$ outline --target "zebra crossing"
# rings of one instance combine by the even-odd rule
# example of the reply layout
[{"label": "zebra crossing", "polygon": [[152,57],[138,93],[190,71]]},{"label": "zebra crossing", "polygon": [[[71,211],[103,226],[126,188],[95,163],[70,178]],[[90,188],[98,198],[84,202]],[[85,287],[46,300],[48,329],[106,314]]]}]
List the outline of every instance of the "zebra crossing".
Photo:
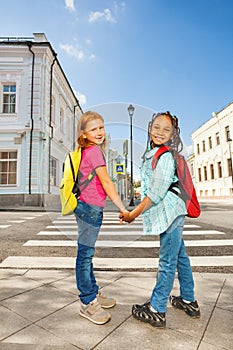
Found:
[{"label": "zebra crossing", "polygon": [[[37,218],[43,215],[43,213],[34,213],[31,215],[29,215],[25,216],[25,213],[21,213],[23,214],[19,216],[21,217],[17,219],[8,219],[6,220],[7,224],[0,224],[0,229],[5,229],[10,227],[14,224],[21,224],[27,221],[28,220],[32,220]],[[13,213],[12,213],[13,215],[15,214]],[[19,214],[20,213],[16,214],[19,215]]]},{"label": "zebra crossing", "polygon": [[[124,223],[120,226],[117,212],[104,212],[104,218],[103,222],[96,245],[96,254],[94,258],[94,264],[96,269],[103,270],[127,270],[156,269],[158,264],[159,236],[142,236],[142,221],[140,217],[136,219],[134,223],[130,224]],[[34,256],[10,256],[1,263],[0,267],[17,268],[43,268],[50,269],[54,268],[69,269],[73,269],[75,265],[77,241],[77,224],[75,218],[72,216],[63,217],[59,215],[52,221],[52,225],[48,225],[45,230],[38,232],[35,239],[26,241],[23,246],[29,248],[38,247],[42,250],[46,247],[55,247],[58,249],[75,248],[72,256]],[[187,249],[197,250],[194,254],[189,254],[192,267],[208,267],[233,266],[233,255],[224,254],[226,248],[233,246],[233,240],[226,238],[224,232],[216,230],[204,230],[198,225],[187,222],[184,227],[184,238]],[[198,249],[208,249],[208,247],[222,248],[222,254],[215,255],[197,254]]]}]

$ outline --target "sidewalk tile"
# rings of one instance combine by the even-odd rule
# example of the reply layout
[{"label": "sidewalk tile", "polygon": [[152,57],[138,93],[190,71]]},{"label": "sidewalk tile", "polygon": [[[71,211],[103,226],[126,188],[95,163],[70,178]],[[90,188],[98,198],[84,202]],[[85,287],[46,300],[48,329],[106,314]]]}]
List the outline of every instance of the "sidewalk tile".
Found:
[{"label": "sidewalk tile", "polygon": [[29,270],[25,275],[25,277],[32,279],[41,283],[41,284],[45,284],[54,282],[65,278],[70,276],[70,275],[74,273],[70,271],[58,270],[36,270],[32,269],[34,270]]},{"label": "sidewalk tile", "polygon": [[130,350],[128,349],[140,350],[144,349],[149,350],[161,349],[166,350],[195,350],[197,349],[199,338],[196,339],[186,335],[175,331],[169,328],[162,329],[158,329],[148,324],[138,321],[131,317],[130,319],[125,321],[124,323],[98,345],[94,350],[106,350],[113,349]]},{"label": "sidewalk tile", "polygon": [[30,290],[36,288],[40,286],[40,283],[37,282],[27,278],[23,276],[10,276],[12,277],[8,278],[1,279],[0,300],[1,301],[4,299],[10,298],[19,294],[25,292],[25,290]]},{"label": "sidewalk tile", "polygon": [[4,307],[0,305],[0,320],[1,325],[0,330],[0,340],[1,340],[22,329],[26,326],[30,324],[30,321],[28,321],[22,317]]},{"label": "sidewalk tile", "polygon": [[214,311],[209,323],[208,327],[205,333],[205,335],[203,339],[204,341],[214,345],[221,346],[227,349],[232,350],[233,348],[233,312],[231,311],[224,310],[217,307]]},{"label": "sidewalk tile", "polygon": [[31,321],[34,322],[54,312],[77,300],[77,298],[71,294],[61,290],[61,291],[53,287],[49,286],[43,286],[36,289],[29,291],[6,300],[1,302],[2,306],[3,305]]},{"label": "sidewalk tile", "polygon": [[91,349],[104,339],[107,335],[113,331],[131,315],[131,310],[132,304],[135,299],[140,303],[144,302],[147,297],[145,290],[121,283],[117,281],[103,289],[103,292],[116,298],[117,300],[117,305],[113,308],[109,310],[112,315],[112,319],[107,324],[100,326],[101,325],[96,325],[85,319],[79,315],[79,302],[73,304],[38,322],[37,324],[47,329],[55,334],[60,335],[62,334],[63,338],[70,341],[71,343],[84,349]]},{"label": "sidewalk tile", "polygon": [[43,345],[58,346],[60,347],[70,342],[68,341],[64,341],[61,337],[57,336],[56,336],[36,325],[32,325],[28,327],[19,332],[4,340],[3,343],[11,343],[24,344],[28,344],[33,345],[32,349],[34,349],[34,344],[37,345]]}]

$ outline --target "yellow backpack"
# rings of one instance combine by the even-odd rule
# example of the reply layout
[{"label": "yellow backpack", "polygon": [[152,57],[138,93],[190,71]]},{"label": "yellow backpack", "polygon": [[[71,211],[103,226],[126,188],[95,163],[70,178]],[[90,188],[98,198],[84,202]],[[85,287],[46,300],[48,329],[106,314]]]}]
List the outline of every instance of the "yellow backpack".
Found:
[{"label": "yellow backpack", "polygon": [[60,197],[62,213],[63,216],[70,215],[74,212],[78,204],[78,199],[80,195],[80,186],[82,190],[84,190],[96,174],[95,170],[94,168],[85,181],[81,182],[81,176],[78,176],[82,155],[82,150],[80,146],[79,148],[72,152],[68,154],[65,160],[64,167],[63,177],[60,184]]},{"label": "yellow backpack", "polygon": [[65,160],[63,177],[60,184],[60,199],[61,203],[62,213],[63,216],[72,214],[77,206],[77,193],[73,193],[74,185],[75,185],[81,160],[81,148],[79,148],[74,151],[68,154]]}]

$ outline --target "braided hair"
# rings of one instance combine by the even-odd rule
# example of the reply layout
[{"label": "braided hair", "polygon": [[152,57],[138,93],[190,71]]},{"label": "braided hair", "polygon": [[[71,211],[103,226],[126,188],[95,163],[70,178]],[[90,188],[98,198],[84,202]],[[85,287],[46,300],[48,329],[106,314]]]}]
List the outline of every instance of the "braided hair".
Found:
[{"label": "braided hair", "polygon": [[183,149],[183,144],[180,135],[180,129],[178,125],[178,118],[170,113],[169,111],[165,111],[167,112],[154,113],[151,120],[148,124],[148,125],[147,146],[143,156],[143,159],[146,152],[149,148],[149,145],[152,149],[156,146],[152,140],[150,135],[150,131],[155,120],[160,116],[165,116],[169,117],[172,123],[173,129],[172,137],[170,141],[169,140],[169,145],[175,153],[180,153]]}]

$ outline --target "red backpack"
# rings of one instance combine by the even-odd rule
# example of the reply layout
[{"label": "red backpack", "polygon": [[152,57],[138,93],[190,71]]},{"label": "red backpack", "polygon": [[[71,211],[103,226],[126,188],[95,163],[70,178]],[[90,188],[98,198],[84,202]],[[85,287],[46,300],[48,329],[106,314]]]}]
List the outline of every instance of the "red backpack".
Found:
[{"label": "red backpack", "polygon": [[[184,200],[188,214],[187,215],[188,217],[195,218],[199,217],[201,212],[199,203],[197,197],[196,192],[190,173],[187,163],[183,156],[177,152],[176,170],[176,174],[179,180],[179,181],[170,185],[169,190]],[[160,157],[163,153],[171,151],[171,147],[167,146],[161,146],[157,151],[154,156],[152,162],[152,169],[154,170]],[[176,188],[179,188],[180,192],[176,191]]]}]

